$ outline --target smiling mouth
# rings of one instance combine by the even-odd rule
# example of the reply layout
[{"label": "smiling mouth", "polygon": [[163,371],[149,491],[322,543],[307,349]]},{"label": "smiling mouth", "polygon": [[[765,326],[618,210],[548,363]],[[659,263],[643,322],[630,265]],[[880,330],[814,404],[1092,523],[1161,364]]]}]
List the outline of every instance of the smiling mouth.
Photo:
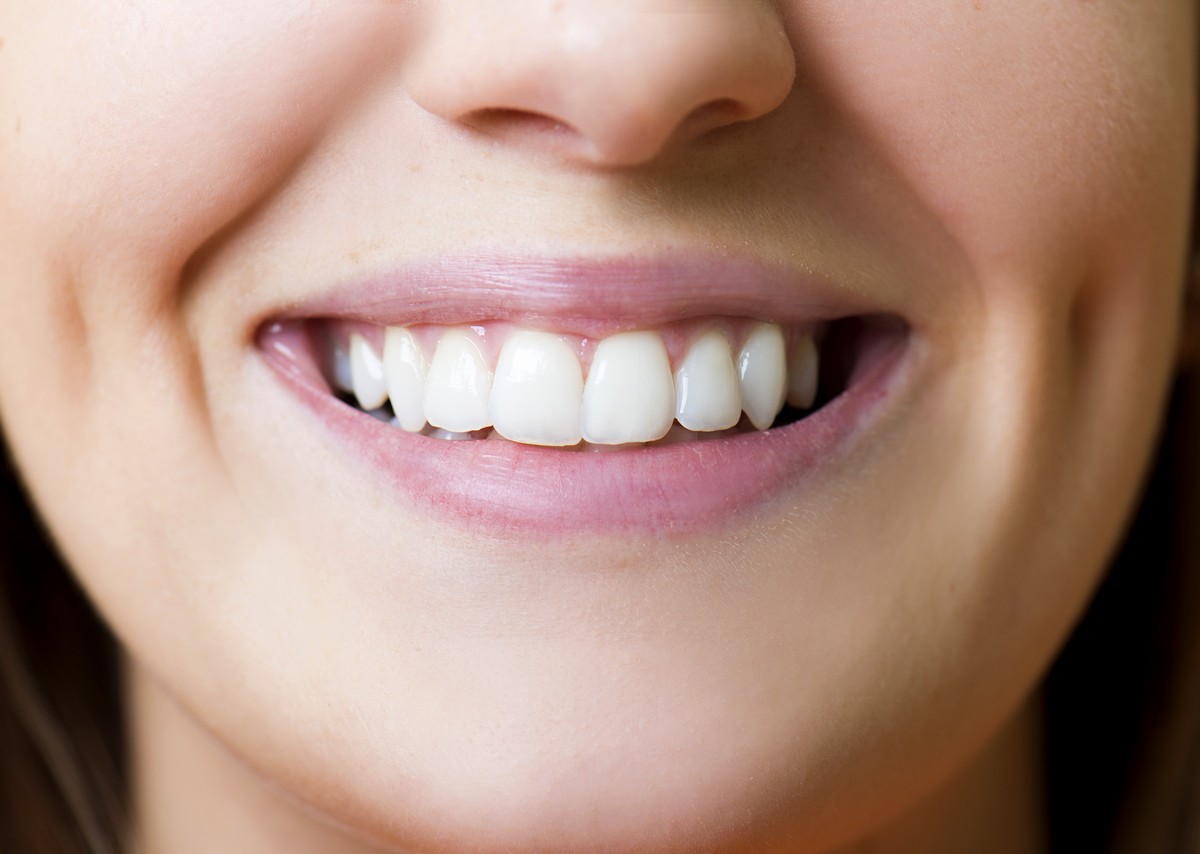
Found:
[{"label": "smiling mouth", "polygon": [[334,446],[374,471],[418,508],[492,534],[550,534],[632,528],[659,535],[728,525],[836,465],[907,382],[912,326],[895,311],[858,309],[836,291],[781,287],[779,277],[754,277],[754,266],[666,262],[616,265],[596,264],[553,264],[545,275],[488,262],[409,272],[354,286],[266,320],[256,334],[257,349],[335,437]]},{"label": "smiling mouth", "polygon": [[340,402],[400,430],[442,441],[499,441],[583,451],[609,451],[701,441],[784,427],[811,415],[839,396],[904,334],[904,325],[892,316],[867,316],[789,327],[750,319],[709,317],[676,322],[657,329],[635,329],[593,338],[503,322],[454,325],[383,326],[328,318],[307,320],[288,331],[305,339],[309,374],[322,380]]}]

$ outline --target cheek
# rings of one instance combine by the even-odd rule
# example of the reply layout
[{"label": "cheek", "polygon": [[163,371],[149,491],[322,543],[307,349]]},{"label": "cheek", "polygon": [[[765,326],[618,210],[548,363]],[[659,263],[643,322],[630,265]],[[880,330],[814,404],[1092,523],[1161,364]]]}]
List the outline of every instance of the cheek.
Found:
[{"label": "cheek", "polygon": [[1028,3],[890,4],[865,11],[802,14],[795,26],[815,31],[807,64],[836,102],[847,106],[862,132],[960,245],[981,279],[1078,280],[1084,258],[1173,246],[1177,235],[1161,235],[1164,210],[1176,217],[1188,200],[1178,176],[1187,172],[1191,154],[1186,138],[1196,95],[1179,82],[1193,79],[1193,5],[1166,0],[1132,4],[1107,1],[1091,3]]},{"label": "cheek", "polygon": [[945,287],[938,328],[929,329],[944,380],[923,446],[931,454],[892,479],[905,494],[921,494],[923,519],[956,522],[926,530],[876,528],[874,543],[920,540],[923,556],[945,556],[939,577],[927,569],[923,589],[955,602],[944,623],[928,620],[929,603],[915,605],[889,638],[936,623],[930,650],[972,650],[972,660],[1022,664],[1024,680],[1043,666],[1097,579],[1135,493],[1160,415],[1173,352],[1182,259],[1195,156],[1195,3],[984,3],[889,3],[847,11],[834,4],[793,4],[789,25],[807,50],[799,73],[913,197],[961,255],[963,276]]},{"label": "cheek", "polygon": [[[1043,527],[1036,514],[1057,518],[1065,500],[1106,530],[1116,530],[1155,430],[1174,349],[1182,259],[1195,153],[1195,4],[1158,0],[1147,3],[985,3],[889,5],[862,12],[798,12],[792,25],[811,34],[807,69],[962,253],[964,275],[945,296],[963,307],[943,329],[935,330],[958,388],[954,398],[972,403],[960,416],[963,434],[991,453],[967,453],[970,488],[986,507],[989,493],[1020,509],[1004,533],[1014,543]],[[1024,581],[1033,596],[1049,582],[1031,577]]]},{"label": "cheek", "polygon": [[42,240],[67,256],[78,245],[90,254],[69,260],[90,269],[99,265],[98,246],[109,263],[164,271],[180,265],[204,240],[280,182],[330,116],[389,50],[402,50],[411,16],[383,15],[381,5],[272,2],[244,3],[219,0],[195,8],[142,1],[111,6],[59,0],[0,23],[10,39],[1,59],[0,98],[6,121],[20,123],[0,162],[6,195]]},{"label": "cheek", "polygon": [[[396,46],[406,33],[380,30],[379,3],[208,2],[196,7],[154,2],[103,4],[61,1],[0,7],[0,318],[21,318],[0,334],[0,410],[6,435],[74,565],[87,571],[89,584],[112,586],[105,599],[117,603],[118,625],[134,625],[137,615],[124,614],[125,604],[137,600],[128,554],[158,554],[164,566],[177,554],[236,548],[204,533],[236,530],[236,519],[222,518],[216,459],[193,351],[179,306],[183,264],[215,234],[282,180],[335,110],[381,57],[371,50]],[[189,525],[172,526],[174,541],[153,528],[170,494]]]},{"label": "cheek", "polygon": [[[0,317],[23,319],[0,336],[0,402],[6,429],[33,481],[64,499],[42,505],[74,507],[80,479],[122,487],[133,472],[121,471],[120,458],[133,446],[149,457],[148,425],[166,408],[156,434],[196,432],[185,417],[200,402],[191,350],[179,307],[185,262],[285,178],[329,120],[388,50],[401,49],[413,16],[382,15],[383,4],[212,1],[196,7],[150,2],[106,4],[57,0],[0,7]],[[82,523],[105,514],[92,507]]]}]

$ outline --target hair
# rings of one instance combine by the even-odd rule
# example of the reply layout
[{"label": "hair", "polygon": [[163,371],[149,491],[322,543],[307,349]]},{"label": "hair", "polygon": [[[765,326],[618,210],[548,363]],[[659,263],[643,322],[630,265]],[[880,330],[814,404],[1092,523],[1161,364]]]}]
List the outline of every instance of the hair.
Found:
[{"label": "hair", "polygon": [[58,558],[17,479],[10,458],[0,452],[0,851],[112,854],[123,850],[128,782],[120,701],[119,651],[114,638]]},{"label": "hair", "polygon": [[1053,851],[1105,851],[1198,854],[1200,847],[1200,635],[1200,530],[1197,525],[1200,500],[1200,365],[1189,359],[1176,378],[1160,448],[1140,505],[1123,543],[1084,616],[1050,670],[1044,687],[1045,735],[1050,834]]}]

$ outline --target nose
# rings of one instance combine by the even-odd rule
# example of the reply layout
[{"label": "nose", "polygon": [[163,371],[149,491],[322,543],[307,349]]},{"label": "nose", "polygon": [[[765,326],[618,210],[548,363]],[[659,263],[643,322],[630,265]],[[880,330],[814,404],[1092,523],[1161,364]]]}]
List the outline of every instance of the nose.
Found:
[{"label": "nose", "polygon": [[408,67],[406,82],[410,94],[425,110],[455,124],[497,137],[509,144],[552,150],[599,166],[628,167],[645,164],[720,127],[756,119],[774,110],[788,95],[795,79],[795,56],[782,23],[768,0],[449,0],[438,5]]}]

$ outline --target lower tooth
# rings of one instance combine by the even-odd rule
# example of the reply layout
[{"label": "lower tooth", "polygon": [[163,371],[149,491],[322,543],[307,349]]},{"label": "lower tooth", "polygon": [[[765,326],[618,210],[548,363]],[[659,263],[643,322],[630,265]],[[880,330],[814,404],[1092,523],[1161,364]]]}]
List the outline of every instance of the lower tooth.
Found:
[{"label": "lower tooth", "polygon": [[468,432],[456,432],[438,428],[432,428],[424,434],[430,438],[452,441],[471,441],[476,439],[475,434]]},{"label": "lower tooth", "polygon": [[629,443],[617,445],[594,444],[585,442],[578,446],[583,452],[590,453],[608,453],[619,452],[623,450],[640,448],[645,447],[644,443]]},{"label": "lower tooth", "polygon": [[337,391],[352,394],[354,389],[349,352],[340,344],[333,344],[328,357],[329,362],[328,370],[332,385]]}]

